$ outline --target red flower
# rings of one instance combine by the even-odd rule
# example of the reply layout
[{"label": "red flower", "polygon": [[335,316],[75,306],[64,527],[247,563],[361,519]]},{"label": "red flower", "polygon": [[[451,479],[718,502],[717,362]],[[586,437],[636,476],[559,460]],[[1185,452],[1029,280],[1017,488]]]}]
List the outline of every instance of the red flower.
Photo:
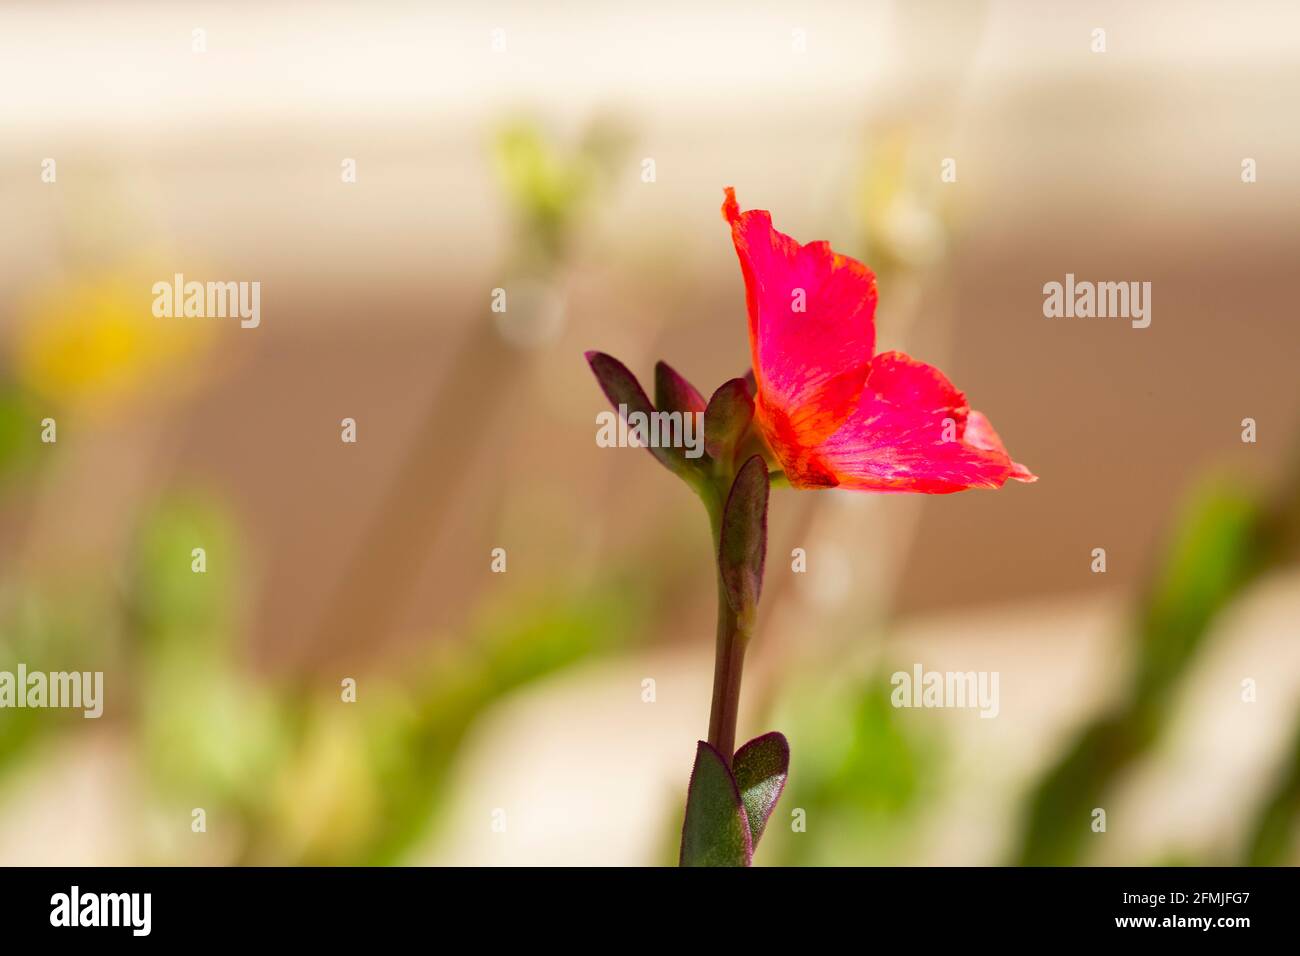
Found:
[{"label": "red flower", "polygon": [[1037,477],[1010,458],[987,418],[968,407],[965,398],[941,371],[898,352],[874,353],[875,275],[858,261],[834,252],[825,241],[803,245],[774,229],[768,211],[740,211],[732,188],[727,188],[723,214],[731,228],[745,283],[755,384],[755,422],[794,487],[839,487],[875,491],[949,493],[975,487],[997,488],[1010,478],[1031,483]]}]

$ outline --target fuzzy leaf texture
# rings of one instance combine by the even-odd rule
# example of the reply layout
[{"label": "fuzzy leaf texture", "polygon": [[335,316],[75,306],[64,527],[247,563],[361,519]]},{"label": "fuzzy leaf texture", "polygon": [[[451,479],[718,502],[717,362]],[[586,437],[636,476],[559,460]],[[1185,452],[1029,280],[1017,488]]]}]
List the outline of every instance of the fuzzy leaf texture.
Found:
[{"label": "fuzzy leaf texture", "polygon": [[784,788],[788,776],[789,746],[784,734],[771,732],[746,742],[734,755],[732,771],[744,805],[751,834],[752,847],[756,849],[767,822]]},{"label": "fuzzy leaf texture", "polygon": [[683,825],[680,861],[680,866],[749,866],[752,859],[752,837],[744,803],[736,782],[718,751],[704,741],[699,741],[689,786],[685,817]]}]

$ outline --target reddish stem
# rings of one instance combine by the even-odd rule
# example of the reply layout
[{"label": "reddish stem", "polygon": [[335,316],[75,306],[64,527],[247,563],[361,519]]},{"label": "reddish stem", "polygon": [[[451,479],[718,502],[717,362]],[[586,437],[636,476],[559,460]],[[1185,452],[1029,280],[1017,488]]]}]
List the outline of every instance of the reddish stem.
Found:
[{"label": "reddish stem", "polygon": [[735,751],[736,730],[746,638],[730,605],[719,573],[718,614],[715,668],[708,741],[722,756],[729,768]]}]

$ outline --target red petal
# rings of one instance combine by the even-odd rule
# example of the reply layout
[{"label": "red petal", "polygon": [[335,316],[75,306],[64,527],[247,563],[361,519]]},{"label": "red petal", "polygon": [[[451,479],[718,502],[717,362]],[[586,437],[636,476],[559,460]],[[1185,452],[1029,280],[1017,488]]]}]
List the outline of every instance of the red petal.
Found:
[{"label": "red petal", "polygon": [[[1029,471],[1010,459],[993,428],[982,414],[969,411],[965,398],[939,370],[895,351],[874,358],[856,411],[847,423],[813,451],[814,474],[830,473],[842,487],[878,491],[904,491],[940,494],[978,487],[998,488],[1007,480],[1036,481]],[[790,475],[792,484],[800,484],[800,475]]]},{"label": "red petal", "polygon": [[825,241],[803,245],[773,228],[769,212],[758,210],[741,212],[732,189],[728,187],[722,213],[730,224],[745,283],[753,364],[758,390],[756,417],[779,458],[797,470],[812,468],[811,462],[800,465],[801,452],[828,437],[854,413],[867,374],[874,345],[875,276],[861,263],[833,252]]}]

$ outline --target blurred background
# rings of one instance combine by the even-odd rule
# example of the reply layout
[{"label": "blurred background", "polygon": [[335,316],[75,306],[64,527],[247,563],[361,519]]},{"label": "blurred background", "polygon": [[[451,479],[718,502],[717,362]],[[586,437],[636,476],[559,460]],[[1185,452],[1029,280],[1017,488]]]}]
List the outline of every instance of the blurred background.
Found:
[{"label": "blurred background", "polygon": [[[749,655],[739,737],[780,729],[792,742],[791,775],[758,864],[1293,863],[1300,861],[1300,470],[1294,272],[1300,249],[1300,10],[1286,3],[678,3],[103,3],[47,1],[0,8],[0,671],[103,670],[105,713],[0,709],[0,864],[656,864],[673,862],[694,742],[707,731],[715,601],[706,515],[688,491],[640,450],[597,448],[595,415],[607,406],[581,355],[591,347],[616,355],[646,382],[662,357],[707,393],[748,367],[743,285],[719,207],[724,185],[799,240],[827,239],[879,275],[878,342],[944,368],[1040,482],[939,498],[774,491],[761,628]],[[1000,673],[1000,715],[891,707],[889,674],[914,668]],[[1044,319],[1042,287],[1065,277],[1152,283],[1152,322]],[[261,282],[262,323],[152,317],[153,282],[189,279]],[[791,549],[806,549],[807,573],[791,571]]]}]

